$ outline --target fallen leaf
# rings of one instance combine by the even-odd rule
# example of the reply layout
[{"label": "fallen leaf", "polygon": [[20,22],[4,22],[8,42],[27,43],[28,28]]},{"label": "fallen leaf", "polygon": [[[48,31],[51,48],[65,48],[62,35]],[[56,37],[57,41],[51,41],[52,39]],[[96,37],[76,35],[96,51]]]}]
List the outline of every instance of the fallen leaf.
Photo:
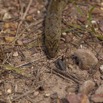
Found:
[{"label": "fallen leaf", "polygon": [[30,15],[26,17],[26,19],[29,23],[30,22],[33,20],[33,16]]},{"label": "fallen leaf", "polygon": [[18,23],[16,22],[8,22],[4,23],[3,27],[4,29],[8,29],[8,28],[13,30],[17,29]]},{"label": "fallen leaf", "polygon": [[16,38],[14,37],[5,37],[5,41],[9,43],[12,42],[14,42],[12,41]]}]

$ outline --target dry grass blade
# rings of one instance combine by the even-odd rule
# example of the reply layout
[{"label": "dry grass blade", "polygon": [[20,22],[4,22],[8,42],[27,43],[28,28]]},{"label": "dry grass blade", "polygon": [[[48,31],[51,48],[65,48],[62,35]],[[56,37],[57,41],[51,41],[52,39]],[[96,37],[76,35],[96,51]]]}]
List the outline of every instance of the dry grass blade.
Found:
[{"label": "dry grass blade", "polygon": [[69,79],[74,81],[75,83],[80,84],[83,82],[79,81],[79,79],[72,75],[66,72],[63,72],[57,69],[53,69],[53,71],[55,74],[61,76],[59,77],[64,77],[69,78]]},{"label": "dry grass blade", "polygon": [[21,19],[20,24],[19,22],[18,26],[15,39],[13,42],[15,45],[16,40],[20,37],[20,33],[18,36],[18,33],[20,29],[21,25],[23,22],[26,16],[31,4],[32,4],[32,0],[30,0],[26,10],[24,14]]},{"label": "dry grass blade", "polygon": [[39,86],[34,89],[35,90],[30,90],[23,94],[13,99],[12,101],[16,101],[22,98],[23,97],[28,95],[29,94],[33,93],[34,92],[42,86],[43,85],[39,85]]}]

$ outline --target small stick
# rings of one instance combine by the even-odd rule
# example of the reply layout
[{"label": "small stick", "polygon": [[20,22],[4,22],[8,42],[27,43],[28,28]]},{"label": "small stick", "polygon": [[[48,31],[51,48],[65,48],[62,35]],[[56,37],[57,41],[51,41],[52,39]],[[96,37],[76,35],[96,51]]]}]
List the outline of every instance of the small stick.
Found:
[{"label": "small stick", "polygon": [[21,35],[17,35],[20,29],[21,25],[23,22],[26,16],[31,4],[32,4],[32,0],[30,0],[30,1],[24,14],[21,19],[20,24],[19,22],[18,27],[16,33],[16,37],[14,41],[12,42],[15,43],[16,41],[20,36]]},{"label": "small stick", "polygon": [[[77,83],[77,84],[81,84],[81,81],[80,81],[74,76],[66,72],[63,72],[64,71],[58,70],[58,69],[53,69],[53,73],[57,74],[58,75],[62,77],[65,79],[64,77],[69,78],[70,80],[73,80],[75,83]],[[63,77],[63,76],[65,76]]]},{"label": "small stick", "polygon": [[42,59],[46,57],[42,57],[42,58],[35,59],[29,62],[21,64],[21,65],[16,66],[16,68],[19,68],[25,66],[32,64],[32,63]]},{"label": "small stick", "polygon": [[15,101],[25,96],[27,96],[27,95],[32,93],[36,91],[37,89],[41,87],[41,85],[37,86],[39,87],[35,87],[37,88],[33,90],[30,90],[17,97],[12,100],[13,101]]}]

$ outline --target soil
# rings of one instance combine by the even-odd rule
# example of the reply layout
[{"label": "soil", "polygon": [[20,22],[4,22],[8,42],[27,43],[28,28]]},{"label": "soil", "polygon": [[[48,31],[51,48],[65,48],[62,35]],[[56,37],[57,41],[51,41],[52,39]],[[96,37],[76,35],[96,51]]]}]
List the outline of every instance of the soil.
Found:
[{"label": "soil", "polygon": [[[103,2],[99,0],[89,0],[85,2],[80,0],[72,2],[68,4],[63,12],[62,29],[62,34],[61,39],[60,50],[57,56],[52,59],[48,59],[44,51],[43,36],[44,27],[43,23],[45,18],[46,12],[46,6],[48,2],[47,0],[0,0],[0,103],[50,103],[50,96],[55,93],[57,93],[59,98],[64,98],[70,92],[77,92],[80,85],[85,81],[90,79],[94,81],[98,86],[103,83],[102,78],[102,74],[99,70],[99,68],[103,63],[103,18]],[[94,68],[90,68],[90,70],[86,70],[80,69],[78,65],[73,62],[71,55],[79,48],[86,48],[89,50],[91,50],[98,60],[98,65]],[[60,70],[55,64],[58,59],[63,61],[63,67],[67,70]]]}]

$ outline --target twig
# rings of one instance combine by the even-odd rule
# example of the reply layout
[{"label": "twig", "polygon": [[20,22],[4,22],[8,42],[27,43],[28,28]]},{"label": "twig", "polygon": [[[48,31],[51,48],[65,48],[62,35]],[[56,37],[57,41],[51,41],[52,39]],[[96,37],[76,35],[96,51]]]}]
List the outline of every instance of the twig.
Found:
[{"label": "twig", "polygon": [[32,102],[30,103],[35,103],[35,100],[31,99],[28,95],[27,97],[28,101]]},{"label": "twig", "polygon": [[18,24],[18,28],[17,28],[15,40],[12,42],[15,43],[16,41],[20,36],[19,34],[18,36],[18,33],[20,29],[21,25],[25,18],[29,9],[31,4],[32,4],[32,0],[30,0],[30,1],[24,14],[21,19],[20,23]]},{"label": "twig", "polygon": [[33,26],[36,26],[42,22],[43,22],[43,19],[41,19],[37,21],[36,22],[29,25],[21,31],[21,32],[18,37],[20,37],[26,29],[27,29]]},{"label": "twig", "polygon": [[25,30],[33,26],[35,26],[44,21],[42,20],[44,19],[41,19],[36,22],[29,25],[20,32],[19,35],[18,34],[13,42],[14,45],[15,43],[24,32]]},{"label": "twig", "polygon": [[25,66],[32,64],[32,63],[42,59],[46,57],[42,57],[42,58],[35,59],[29,62],[16,66],[16,68],[19,68]]},{"label": "twig", "polygon": [[[64,71],[58,70],[58,69],[53,69],[53,73],[55,73],[56,75],[58,75],[64,78],[65,79],[65,78],[69,78],[70,80],[73,80],[75,83],[77,83],[77,84],[81,84],[81,81],[78,80],[76,77],[66,72],[63,72]],[[66,77],[64,78],[64,77]],[[66,80],[67,80],[67,79]]]},{"label": "twig", "polygon": [[[15,101],[24,97],[28,95],[29,94],[33,93],[34,92],[44,85],[43,83],[46,81],[47,81],[51,78],[47,77],[49,78],[46,78],[42,81],[40,83],[36,88],[28,91],[17,97],[11,100],[14,101]],[[50,74],[50,76],[51,76],[51,75]]]},{"label": "twig", "polygon": [[41,85],[37,86],[34,90],[30,90],[19,96],[13,99],[12,101],[15,101],[23,97],[28,95],[29,94],[30,94],[34,92],[42,86],[43,85]]},{"label": "twig", "polygon": [[10,57],[12,53],[11,53],[9,54],[8,55],[6,59],[5,58],[2,64],[4,65]]}]

